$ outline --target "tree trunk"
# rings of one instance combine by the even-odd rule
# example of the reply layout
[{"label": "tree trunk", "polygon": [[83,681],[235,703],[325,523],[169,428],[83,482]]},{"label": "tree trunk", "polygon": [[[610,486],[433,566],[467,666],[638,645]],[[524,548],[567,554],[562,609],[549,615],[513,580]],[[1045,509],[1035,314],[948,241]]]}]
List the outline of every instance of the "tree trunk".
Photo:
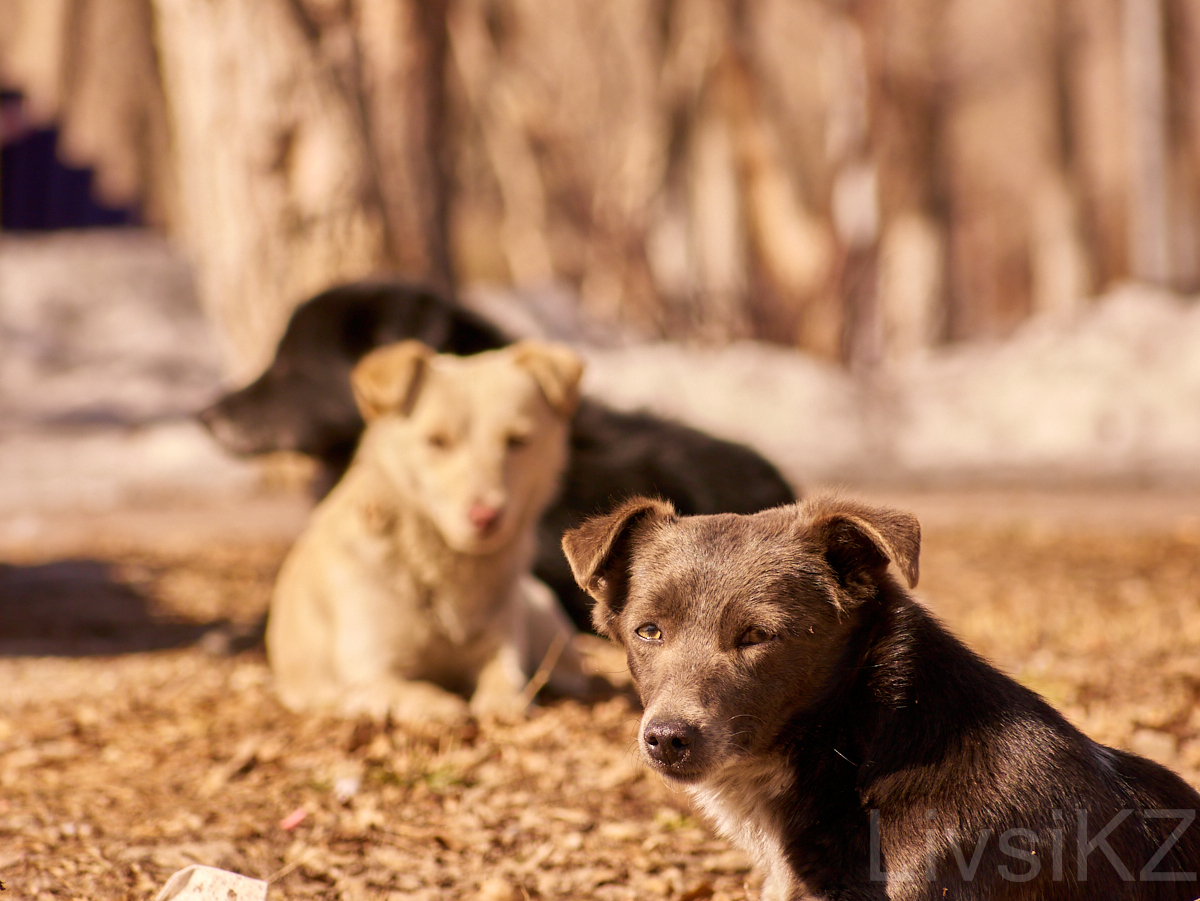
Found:
[{"label": "tree trunk", "polygon": [[945,204],[946,183],[941,177],[939,137],[943,125],[938,104],[939,35],[937,25],[944,13],[945,0],[864,0],[856,5],[856,17],[863,34],[871,114],[870,155],[877,170],[881,225],[875,322],[880,359],[897,361],[924,351],[940,340],[944,326],[945,270],[943,227],[938,217]]},{"label": "tree trunk", "polygon": [[1173,260],[1177,284],[1181,290],[1194,292],[1200,289],[1200,55],[1196,48],[1200,47],[1200,0],[1176,0],[1168,6],[1170,15],[1166,32],[1169,42],[1168,52],[1171,68],[1171,82],[1179,93],[1173,98],[1176,128],[1172,135],[1178,187],[1173,192],[1175,203],[1172,216]]},{"label": "tree trunk", "polygon": [[1065,94],[1068,105],[1066,119],[1070,159],[1079,189],[1084,234],[1089,246],[1094,280],[1101,286],[1130,276],[1130,263],[1127,225],[1129,198],[1129,147],[1124,82],[1120,0],[1064,0]]},{"label": "tree trunk", "polygon": [[1167,146],[1167,113],[1165,49],[1163,42],[1163,20],[1161,0],[1122,0],[1122,28],[1127,120],[1126,129],[1129,136],[1129,179],[1131,201],[1128,220],[1128,236],[1132,276],[1160,285],[1168,285],[1172,279],[1168,208],[1169,174]]},{"label": "tree trunk", "polygon": [[862,365],[903,357],[939,341],[1005,335],[1033,314],[1071,314],[1087,291],[1132,275],[1181,287],[1200,283],[1200,0],[736,0],[0,0],[0,80],[23,91],[39,124],[59,123],[66,159],[95,167],[97,185],[108,200],[143,199],[153,220],[175,231],[195,263],[201,298],[227,344],[231,372],[245,378],[265,363],[293,305],[336,281],[384,273],[449,283],[567,284],[588,313],[662,337],[761,338]]},{"label": "tree trunk", "polygon": [[448,165],[444,78],[447,63],[446,0],[360,0],[353,11],[356,56],[353,65],[342,78],[348,102],[358,105],[369,150],[369,169],[379,195],[389,261],[399,272],[449,287],[452,280],[447,227]]},{"label": "tree trunk", "polygon": [[437,93],[442,55],[437,33],[420,1],[369,0],[341,5],[295,0],[154,0],[163,77],[170,103],[172,133],[181,193],[180,231],[197,264],[200,297],[227,340],[231,371],[244,378],[264,366],[291,310],[301,299],[336,282],[392,271],[448,283],[449,275],[443,228],[444,186],[434,149],[440,143]]},{"label": "tree trunk", "polygon": [[[1084,288],[1071,196],[1065,181],[1057,55],[1059,26],[1054,7],[1039,0],[1015,0],[1001,5],[970,0],[949,0],[941,43],[947,83],[942,151],[948,178],[950,281],[949,335],[953,338],[1003,337],[1035,310],[1069,307]],[[1050,274],[1065,271],[1067,285],[1057,284]]]}]

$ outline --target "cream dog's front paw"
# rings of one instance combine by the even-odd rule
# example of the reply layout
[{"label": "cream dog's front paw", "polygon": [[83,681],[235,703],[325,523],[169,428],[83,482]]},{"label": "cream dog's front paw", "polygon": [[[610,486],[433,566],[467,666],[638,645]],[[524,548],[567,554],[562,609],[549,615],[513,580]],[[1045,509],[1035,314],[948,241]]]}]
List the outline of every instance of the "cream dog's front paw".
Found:
[{"label": "cream dog's front paw", "polygon": [[377,721],[389,716],[397,722],[417,724],[431,722],[455,724],[467,721],[471,715],[470,707],[463,698],[428,682],[406,682],[398,681],[349,687],[343,695],[342,711],[348,715],[368,714]]}]

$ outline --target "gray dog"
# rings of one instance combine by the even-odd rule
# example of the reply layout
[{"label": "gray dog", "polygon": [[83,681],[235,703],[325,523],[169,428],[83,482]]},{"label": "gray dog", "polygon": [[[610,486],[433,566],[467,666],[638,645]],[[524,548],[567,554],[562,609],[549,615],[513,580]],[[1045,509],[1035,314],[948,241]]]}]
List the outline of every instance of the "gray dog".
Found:
[{"label": "gray dog", "polygon": [[893,564],[909,587],[917,582],[920,533],[915,516],[829,497],[754,514],[679,517],[668,503],[638,497],[566,534],[563,546],[578,582],[595,597],[595,627],[623,645],[645,709],[640,732],[641,755],[656,773],[687,791],[720,831],[750,853],[765,876],[764,899],[888,899],[892,901],[1108,901],[1112,899],[1190,901],[1200,895],[1200,827],[1194,826],[1200,796],[1169,769],[1091,741],[1036,695],[973,654],[905,591],[887,569]]}]

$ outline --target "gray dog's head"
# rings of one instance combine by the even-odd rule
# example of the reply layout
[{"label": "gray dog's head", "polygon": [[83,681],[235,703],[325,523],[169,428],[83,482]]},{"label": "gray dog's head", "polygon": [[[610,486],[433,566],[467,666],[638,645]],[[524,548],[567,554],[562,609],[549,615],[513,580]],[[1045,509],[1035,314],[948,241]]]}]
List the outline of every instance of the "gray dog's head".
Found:
[{"label": "gray dog's head", "polygon": [[598,631],[623,645],[645,708],[639,742],[647,763],[664,775],[688,784],[707,780],[728,767],[769,751],[787,721],[817,703],[863,606],[891,581],[886,568],[893,562],[910,586],[917,581],[920,535],[917,520],[909,514],[825,497],[752,515],[679,516],[665,501],[636,498],[566,534],[562,543],[578,583],[595,598],[594,621]]}]

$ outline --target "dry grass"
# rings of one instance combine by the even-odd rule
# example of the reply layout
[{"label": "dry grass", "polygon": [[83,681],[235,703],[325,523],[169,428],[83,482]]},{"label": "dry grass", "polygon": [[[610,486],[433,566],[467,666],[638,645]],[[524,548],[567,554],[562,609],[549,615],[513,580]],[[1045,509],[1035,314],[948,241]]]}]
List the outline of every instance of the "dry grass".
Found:
[{"label": "dry grass", "polygon": [[924,554],[922,596],[962,637],[1002,668],[1058,705],[1074,722],[1099,741],[1138,752],[1175,768],[1194,784],[1200,784],[1200,533],[1189,527],[1138,531],[1114,528],[1081,531],[1065,525],[1057,527],[994,527],[935,533]]},{"label": "dry grass", "polygon": [[[88,636],[69,635],[74,619],[22,646],[19,635],[0,635],[0,733],[0,875],[12,899],[149,899],[172,871],[194,861],[277,881],[274,897],[449,899],[742,899],[748,895],[746,861],[688,814],[688,806],[638,766],[633,742],[638,711],[623,697],[589,708],[568,702],[540,710],[521,723],[491,723],[453,734],[419,734],[357,722],[294,716],[276,704],[260,651],[226,655],[215,640],[137,653],[109,653],[123,640],[90,621]],[[970,643],[1055,702],[1095,738],[1157,757],[1197,784],[1200,773],[1200,539],[1185,530],[1091,531],[999,527],[939,527],[926,536],[921,594]],[[82,585],[99,600],[141,604],[140,620],[125,625],[163,643],[191,641],[202,629],[177,631],[200,622],[250,623],[263,610],[284,545],[267,542],[161,550],[94,540],[71,554],[108,565],[105,585]],[[32,548],[6,562],[26,566],[44,562]],[[50,601],[80,585],[39,587]],[[9,594],[0,611],[36,599]],[[60,651],[56,657],[14,653],[35,647]],[[23,569],[10,569],[0,585],[11,587]]]}]

